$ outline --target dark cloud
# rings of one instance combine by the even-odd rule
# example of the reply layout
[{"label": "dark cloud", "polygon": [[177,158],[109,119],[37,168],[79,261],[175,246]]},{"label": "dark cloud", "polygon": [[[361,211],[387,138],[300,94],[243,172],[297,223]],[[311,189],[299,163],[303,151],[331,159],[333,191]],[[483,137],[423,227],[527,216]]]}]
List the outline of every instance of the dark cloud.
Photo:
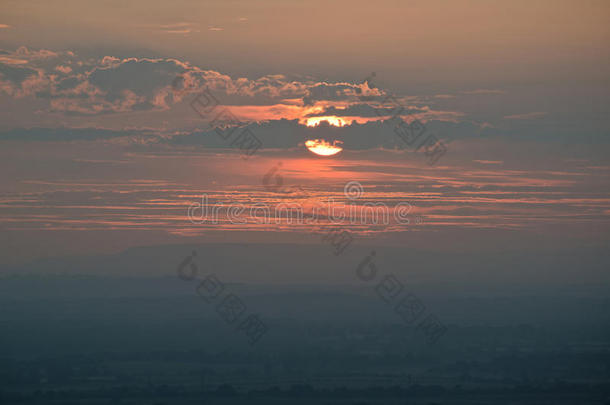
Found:
[{"label": "dark cloud", "polygon": [[130,131],[116,131],[103,129],[91,128],[76,129],[72,128],[21,128],[9,130],[4,132],[0,132],[0,140],[38,141],[64,141],[87,140],[98,140],[138,136],[155,136],[151,131],[140,131],[136,130]]},{"label": "dark cloud", "polygon": [[[382,117],[391,116],[395,114],[397,110],[395,107],[377,107],[370,104],[359,103],[343,107],[330,106],[325,108],[321,111],[307,114],[307,117],[325,116],[334,115],[332,116],[345,117],[355,116],[362,117]],[[401,115],[410,115],[420,113],[426,113],[428,110],[424,108],[409,107],[401,111]]]},{"label": "dark cloud", "polygon": [[[394,121],[374,121],[363,124],[356,123],[340,127],[333,126],[322,120],[319,126],[311,127],[299,124],[297,120],[288,120],[283,119],[260,123],[249,124],[248,128],[259,138],[265,148],[273,149],[278,148],[295,148],[303,146],[304,142],[309,139],[315,139],[338,140],[343,142],[342,146],[349,150],[362,150],[379,148],[388,149],[408,149],[414,145],[407,145],[399,138],[394,130]],[[418,145],[426,136],[435,135],[438,139],[451,140],[480,136],[485,130],[472,123],[455,123],[439,121],[426,122],[426,130],[416,144]],[[190,132],[169,138],[163,141],[176,145],[195,145],[213,148],[227,148],[231,140],[224,140],[213,129]]]}]

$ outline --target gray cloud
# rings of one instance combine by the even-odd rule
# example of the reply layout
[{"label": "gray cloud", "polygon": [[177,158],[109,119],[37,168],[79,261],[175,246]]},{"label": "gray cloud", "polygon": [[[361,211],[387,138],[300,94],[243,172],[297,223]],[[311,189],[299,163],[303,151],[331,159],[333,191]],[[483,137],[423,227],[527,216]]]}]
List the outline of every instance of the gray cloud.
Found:
[{"label": "gray cloud", "polygon": [[384,95],[378,89],[371,89],[365,84],[335,83],[319,83],[312,80],[308,81],[292,80],[283,75],[267,75],[254,80],[246,78],[233,78],[216,71],[202,69],[185,62],[170,58],[120,58],[107,56],[100,59],[80,58],[72,52],[54,52],[46,50],[32,50],[22,47],[12,52],[6,50],[0,58],[0,91],[17,98],[30,97],[47,98],[51,100],[51,110],[76,114],[93,114],[116,113],[143,110],[166,110],[186,96],[207,88],[221,94],[225,102],[246,105],[262,105],[289,99],[298,99],[307,104],[323,100],[328,101],[353,99],[360,94]]}]

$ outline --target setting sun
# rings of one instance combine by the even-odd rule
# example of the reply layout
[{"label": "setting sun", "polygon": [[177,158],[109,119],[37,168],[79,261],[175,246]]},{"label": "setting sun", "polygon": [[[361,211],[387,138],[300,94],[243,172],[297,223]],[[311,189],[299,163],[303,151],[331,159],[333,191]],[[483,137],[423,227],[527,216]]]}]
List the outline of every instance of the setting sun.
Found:
[{"label": "setting sun", "polygon": [[340,146],[343,142],[335,140],[332,144],[322,139],[316,139],[314,140],[309,140],[305,142],[305,146],[312,152],[318,155],[325,156],[331,156],[336,154],[342,151],[344,149]]}]

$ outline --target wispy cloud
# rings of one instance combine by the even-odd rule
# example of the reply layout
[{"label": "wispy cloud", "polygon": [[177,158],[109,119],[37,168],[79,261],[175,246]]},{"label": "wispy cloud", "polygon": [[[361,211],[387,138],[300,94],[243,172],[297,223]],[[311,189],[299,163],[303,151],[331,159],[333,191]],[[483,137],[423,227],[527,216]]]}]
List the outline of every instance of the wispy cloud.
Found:
[{"label": "wispy cloud", "polygon": [[504,119],[523,120],[535,119],[543,117],[547,115],[547,113],[545,112],[529,112],[531,113],[517,114],[505,116],[503,117]]},{"label": "wispy cloud", "polygon": [[189,34],[195,32],[201,32],[197,29],[195,24],[187,22],[178,22],[180,23],[166,24],[158,27],[165,33],[170,34],[179,34],[184,35]]},{"label": "wispy cloud", "polygon": [[[90,178],[92,170],[83,170],[82,175],[67,179],[41,173],[36,179],[22,180],[21,186],[1,196],[0,223],[7,229],[32,230],[42,229],[85,230],[156,230],[172,233],[188,231],[198,235],[212,230],[239,231],[315,232],[329,223],[327,200],[332,197],[337,216],[352,203],[359,208],[370,202],[381,202],[392,208],[398,201],[408,201],[412,208],[411,215],[424,215],[424,224],[399,225],[391,223],[385,226],[369,222],[350,225],[355,233],[378,234],[418,230],[483,229],[531,229],[549,226],[595,226],[606,229],[610,224],[610,199],[607,194],[585,187],[583,181],[601,181],[606,174],[579,167],[562,168],[560,163],[539,169],[518,169],[514,167],[481,167],[466,165],[431,168],[389,151],[377,151],[372,154],[346,153],[341,160],[330,161],[283,153],[280,174],[287,185],[299,185],[291,191],[274,192],[261,187],[261,178],[277,164],[278,156],[269,151],[244,165],[230,165],[231,156],[215,152],[201,152],[194,155],[150,149],[145,153],[116,154],[116,149],[95,148],[96,154],[81,154],[74,163],[85,169],[95,168],[98,177]],[[319,221],[296,224],[283,217],[270,223],[256,220],[257,208],[264,204],[274,210],[281,204],[298,204],[308,216],[316,208]],[[218,221],[195,225],[187,222],[186,210],[193,202],[201,202],[202,194],[207,194],[209,205],[220,207]],[[166,170],[169,163],[186,171],[206,172],[211,178],[224,177],[227,185],[190,183]],[[346,201],[343,185],[353,179],[359,179],[365,193],[357,200]],[[247,221],[231,222],[227,208],[232,204],[243,206]],[[146,178],[134,176],[124,179],[124,173],[142,164],[150,168]],[[73,151],[63,150],[59,153],[74,159]],[[126,171],[116,171],[116,164],[125,167]],[[32,192],[30,184],[39,188]]]},{"label": "wispy cloud", "polygon": [[496,89],[474,89],[476,90],[462,91],[463,94],[480,95],[487,95],[502,94],[506,93],[502,90]]}]

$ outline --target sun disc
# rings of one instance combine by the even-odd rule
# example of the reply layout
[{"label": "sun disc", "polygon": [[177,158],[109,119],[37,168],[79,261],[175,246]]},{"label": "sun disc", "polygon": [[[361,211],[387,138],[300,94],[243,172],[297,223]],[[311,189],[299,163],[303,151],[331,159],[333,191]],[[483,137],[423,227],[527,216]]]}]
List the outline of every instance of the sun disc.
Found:
[{"label": "sun disc", "polygon": [[340,146],[342,142],[335,139],[332,144],[322,139],[315,139],[313,140],[309,140],[305,142],[305,147],[313,153],[322,156],[330,156],[335,155],[344,149]]}]

